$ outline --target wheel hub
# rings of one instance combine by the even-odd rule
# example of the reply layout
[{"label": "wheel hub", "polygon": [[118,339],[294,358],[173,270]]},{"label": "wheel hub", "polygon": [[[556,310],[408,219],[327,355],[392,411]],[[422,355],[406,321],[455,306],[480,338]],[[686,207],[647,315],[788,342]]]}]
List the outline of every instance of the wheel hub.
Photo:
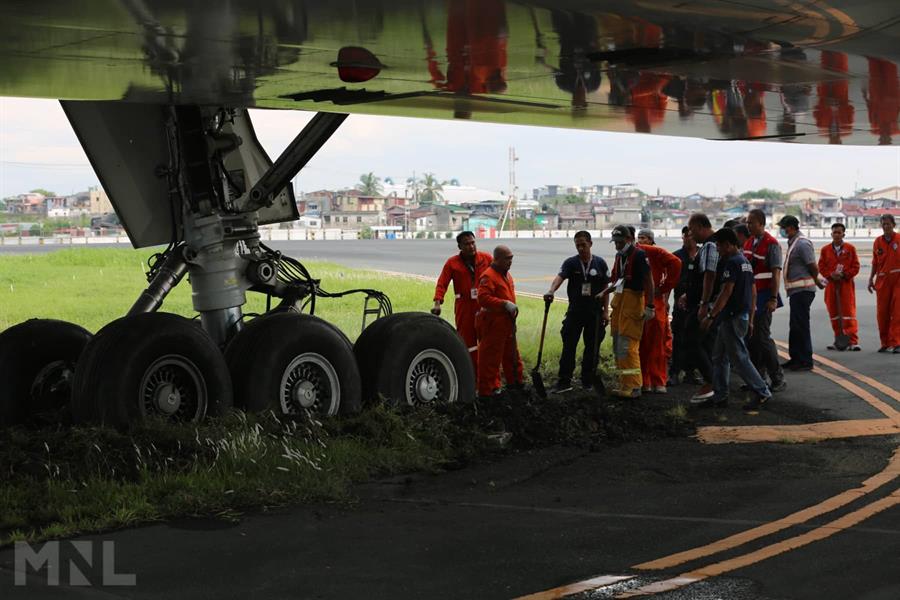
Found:
[{"label": "wheel hub", "polygon": [[171,383],[164,383],[158,387],[154,395],[154,404],[157,409],[164,414],[169,415],[176,413],[181,404],[181,395],[178,389]]},{"label": "wheel hub", "polygon": [[296,357],[288,364],[283,373],[281,385],[281,408],[284,415],[295,415],[305,410],[310,410],[325,416],[333,416],[337,414],[340,404],[340,385],[337,373],[333,365],[324,357],[318,353],[307,352]]},{"label": "wheel hub", "polygon": [[419,399],[428,402],[432,401],[438,396],[439,386],[437,379],[431,373],[425,374],[419,376],[415,384],[416,394]]},{"label": "wheel hub", "polygon": [[313,382],[305,380],[295,383],[292,393],[294,402],[307,409],[312,407],[315,405],[317,398],[317,393],[316,386]]}]

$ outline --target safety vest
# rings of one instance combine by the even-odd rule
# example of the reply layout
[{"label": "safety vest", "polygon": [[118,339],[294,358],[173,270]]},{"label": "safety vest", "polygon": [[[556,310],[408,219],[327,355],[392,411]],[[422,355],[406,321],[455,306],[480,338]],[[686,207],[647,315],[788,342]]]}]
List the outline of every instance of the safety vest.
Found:
[{"label": "safety vest", "polygon": [[757,291],[770,290],[772,287],[774,274],[767,262],[769,249],[773,244],[778,246],[779,242],[770,234],[765,231],[754,249],[753,244],[755,237],[751,237],[746,241],[743,249],[743,253],[745,257],[752,266],[754,275],[754,283]]},{"label": "safety vest", "polygon": [[798,233],[793,242],[789,242],[783,269],[785,281],[784,287],[786,291],[799,288],[813,288],[812,291],[815,291],[816,280],[810,275],[794,279],[790,279],[790,259],[793,252],[801,241],[806,239],[802,234]]}]

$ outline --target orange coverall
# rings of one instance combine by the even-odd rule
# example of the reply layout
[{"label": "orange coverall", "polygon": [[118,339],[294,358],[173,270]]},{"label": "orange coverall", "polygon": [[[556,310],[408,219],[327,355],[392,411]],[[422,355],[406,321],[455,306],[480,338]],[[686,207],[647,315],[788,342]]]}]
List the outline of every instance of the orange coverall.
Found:
[{"label": "orange coverall", "polygon": [[643,388],[665,386],[667,382],[668,356],[670,352],[669,338],[671,334],[669,327],[667,295],[678,283],[682,266],[681,260],[670,252],[657,246],[638,245],[646,254],[650,266],[656,294],[654,300],[655,318],[645,322],[640,344],[640,358]]},{"label": "orange coverall", "polygon": [[449,258],[446,262],[437,281],[433,300],[443,303],[446,292],[452,280],[455,296],[454,308],[456,329],[466,345],[474,366],[477,372],[477,339],[475,323],[475,317],[480,307],[477,300],[477,291],[478,283],[483,273],[490,265],[492,261],[491,255],[483,252],[476,252],[473,271],[459,254]]},{"label": "orange coverall", "polygon": [[[858,345],[858,323],[856,317],[856,310],[855,289],[853,279],[859,272],[860,264],[855,247],[851,244],[844,242],[841,247],[840,254],[836,251],[833,244],[828,244],[821,249],[818,267],[820,274],[828,280],[825,290],[825,303],[828,310],[835,337],[840,336],[840,322],[842,322],[844,334],[848,336],[852,345]],[[831,280],[831,275],[837,272],[843,273],[845,278],[838,282]],[[838,318],[837,302],[838,292],[840,296],[842,319]]]},{"label": "orange coverall", "polygon": [[477,295],[481,308],[476,317],[479,345],[477,377],[478,396],[489,396],[501,387],[500,369],[502,364],[503,374],[508,385],[523,383],[523,373],[524,369],[517,346],[515,334],[515,322],[505,307],[505,301],[516,303],[515,287],[512,277],[509,273],[502,275],[492,267],[488,267],[483,273],[479,283]]},{"label": "orange coverall", "polygon": [[877,320],[882,347],[895,347],[900,346],[900,234],[895,232],[890,241],[885,240],[883,234],[874,241],[873,252],[873,271],[876,275],[875,284],[877,304]]}]

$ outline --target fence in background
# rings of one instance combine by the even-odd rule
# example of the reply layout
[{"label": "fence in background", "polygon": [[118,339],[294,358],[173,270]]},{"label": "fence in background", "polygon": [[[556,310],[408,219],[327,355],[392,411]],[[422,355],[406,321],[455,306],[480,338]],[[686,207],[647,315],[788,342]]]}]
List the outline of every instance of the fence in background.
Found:
[{"label": "fence in background", "polygon": [[[130,244],[128,237],[124,234],[112,236],[56,236],[50,237],[12,236],[0,237],[0,245],[24,246],[35,245],[86,246],[109,244]],[[359,239],[360,232],[355,230],[325,229],[262,229],[260,232],[262,241],[306,241],[321,240],[330,241]],[[478,232],[481,239],[548,239],[571,238],[577,230],[557,230],[486,232]],[[453,239],[458,232],[392,232],[386,236],[382,234],[378,239],[386,240],[421,239]],[[860,240],[873,239],[882,233],[881,229],[848,229],[845,236],[849,240]],[[813,240],[827,240],[831,238],[830,229],[820,228],[803,228],[802,233]],[[681,228],[676,229],[655,229],[654,233],[657,238],[681,238]],[[609,239],[610,230],[589,230],[593,238],[600,239]],[[773,235],[777,235],[777,231],[772,231]]]}]

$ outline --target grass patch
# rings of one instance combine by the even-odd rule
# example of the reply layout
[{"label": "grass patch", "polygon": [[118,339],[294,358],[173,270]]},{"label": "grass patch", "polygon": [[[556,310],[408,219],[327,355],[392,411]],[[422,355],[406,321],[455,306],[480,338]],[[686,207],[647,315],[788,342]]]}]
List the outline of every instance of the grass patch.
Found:
[{"label": "grass patch", "polygon": [[[352,502],[354,483],[405,473],[457,468],[492,455],[559,444],[572,444],[592,448],[625,441],[684,435],[692,430],[684,411],[662,400],[621,403],[599,402],[595,395],[572,393],[546,402],[526,393],[509,393],[494,402],[412,410],[373,405],[354,417],[320,423],[312,420],[286,421],[270,415],[234,415],[196,425],[173,425],[156,421],[126,434],[103,428],[84,427],[4,430],[0,447],[0,546],[22,540],[37,541],[191,515],[236,519],[245,511],[309,502]],[[32,256],[0,256],[0,330],[34,316],[72,321],[94,331],[125,313],[143,288],[148,251],[79,249]],[[429,283],[311,261],[307,266],[329,292],[358,287],[380,288],[390,296],[396,312],[429,309],[434,287]],[[361,332],[362,297],[319,301],[316,313],[343,329],[352,340]],[[523,298],[517,338],[528,370],[534,365],[543,307],[543,301]],[[554,333],[566,307],[558,302],[553,305],[544,353],[543,372],[554,373],[562,343]],[[163,310],[193,317],[189,286],[181,285],[167,299]],[[264,312],[264,298],[251,293],[244,312]],[[510,442],[502,447],[492,435],[500,431],[511,434]],[[453,315],[449,302],[443,314]]]},{"label": "grass patch", "polygon": [[[0,255],[0,331],[33,317],[61,319],[75,323],[95,332],[111,321],[124,315],[146,286],[147,259],[154,251],[144,250],[86,248],[61,250],[39,255]],[[435,285],[422,281],[397,277],[388,277],[376,272],[350,268],[327,262],[304,261],[314,277],[321,279],[323,288],[333,292],[354,288],[372,288],[384,291],[391,299],[395,312],[430,310]],[[336,324],[352,341],[361,333],[364,296],[354,295],[340,299],[317,299],[316,315]],[[544,305],[541,300],[521,297],[517,337],[524,362],[531,368],[536,358]],[[565,303],[553,303],[549,317],[542,366],[546,372],[555,372],[561,347],[561,339],[557,333],[566,309]],[[185,281],[167,297],[161,310],[189,317],[196,315],[191,303],[191,290]],[[261,313],[265,311],[265,298],[260,294],[248,293],[244,313]],[[441,315],[453,322],[452,294],[448,297]]]}]

